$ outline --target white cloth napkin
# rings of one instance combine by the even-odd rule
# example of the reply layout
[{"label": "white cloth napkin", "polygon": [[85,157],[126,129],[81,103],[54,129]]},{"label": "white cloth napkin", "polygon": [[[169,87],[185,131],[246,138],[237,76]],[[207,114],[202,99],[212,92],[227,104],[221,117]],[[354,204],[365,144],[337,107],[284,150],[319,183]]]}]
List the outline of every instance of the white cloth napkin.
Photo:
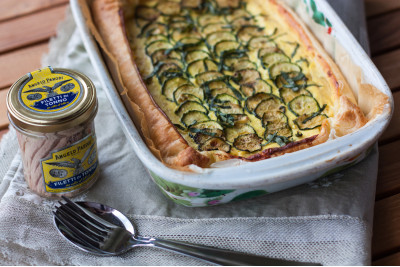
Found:
[{"label": "white cloth napkin", "polygon": [[[97,88],[100,107],[95,122],[97,132],[101,173],[99,180],[88,192],[74,199],[100,202],[116,208],[126,214],[136,225],[140,234],[186,241],[271,257],[310,262],[318,262],[325,265],[369,265],[372,230],[372,220],[378,156],[376,146],[366,159],[349,169],[301,186],[259,198],[218,206],[202,208],[189,208],[177,205],[165,197],[151,180],[146,170],[132,150],[123,133],[91,65],[69,11],[66,21],[62,23],[58,31],[58,37],[51,42],[50,51],[43,65],[75,69],[88,75],[94,82]],[[51,211],[57,201],[39,197],[28,189],[23,177],[22,166],[14,129],[3,137],[0,146],[0,248],[0,264],[5,265],[203,265],[207,263],[177,254],[152,248],[139,248],[117,257],[97,257],[81,251],[70,244],[60,236],[54,226]]]}]

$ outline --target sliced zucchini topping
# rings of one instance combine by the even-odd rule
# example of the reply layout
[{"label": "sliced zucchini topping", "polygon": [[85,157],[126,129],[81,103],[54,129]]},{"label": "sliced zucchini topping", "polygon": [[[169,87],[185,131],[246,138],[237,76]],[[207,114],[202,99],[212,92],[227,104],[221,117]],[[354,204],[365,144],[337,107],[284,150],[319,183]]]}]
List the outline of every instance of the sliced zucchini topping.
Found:
[{"label": "sliced zucchini topping", "polygon": [[151,90],[162,90],[157,94],[156,101],[168,101],[164,111],[169,116],[178,130],[184,132],[189,143],[200,151],[221,151],[233,154],[247,155],[261,150],[270,144],[282,146],[294,141],[310,136],[310,130],[320,127],[327,116],[324,112],[326,106],[319,103],[313,95],[324,88],[309,81],[307,77],[314,77],[310,72],[310,58],[305,57],[300,43],[288,41],[281,37],[288,34],[268,23],[269,17],[262,14],[255,14],[247,9],[245,0],[156,0],[142,5],[138,5],[134,11],[135,36],[130,36],[134,42],[137,37],[145,47],[136,53],[148,56],[152,66],[151,73],[146,73],[144,80]]},{"label": "sliced zucchini topping", "polygon": [[238,37],[241,41],[248,42],[252,37],[259,36],[263,36],[264,34],[264,28],[260,27],[256,25],[244,25],[239,29],[237,33]]},{"label": "sliced zucchini topping", "polygon": [[240,43],[236,42],[238,41],[226,40],[224,40],[217,43],[214,48],[214,52],[218,57],[222,55],[228,51],[235,51],[240,47]]},{"label": "sliced zucchini topping", "polygon": [[268,135],[272,135],[283,136],[288,138],[292,136],[292,130],[288,123],[288,118],[284,113],[276,111],[271,111],[273,112],[267,112],[263,114],[262,121],[263,126],[266,128],[265,133],[264,135],[266,140]]},{"label": "sliced zucchini topping", "polygon": [[158,22],[149,22],[143,27],[141,32],[139,36],[142,37],[147,37],[147,38],[153,35],[163,35],[167,36],[168,34],[168,27],[166,24]]},{"label": "sliced zucchini topping", "polygon": [[257,70],[253,69],[241,69],[243,70],[236,71],[234,74],[233,78],[232,78],[234,82],[240,85],[245,85],[243,84],[249,85],[253,84],[258,80],[262,77],[261,76],[260,74]]},{"label": "sliced zucchini topping", "polygon": [[278,88],[288,88],[295,92],[296,92],[307,87],[307,79],[305,75],[303,73],[299,72],[292,72],[286,73],[288,72],[283,72],[275,78],[275,83]]},{"label": "sliced zucchini topping", "polygon": [[218,70],[218,66],[217,63],[210,59],[201,59],[193,62],[188,65],[187,70],[188,74],[192,77],[194,77],[198,74],[210,71],[216,71]]},{"label": "sliced zucchini topping", "polygon": [[196,110],[192,110],[187,112],[182,116],[181,121],[184,125],[188,127],[199,122],[203,122],[211,120],[210,119],[206,113]]},{"label": "sliced zucchini topping", "polygon": [[199,25],[202,27],[206,26],[207,24],[214,23],[225,23],[225,21],[223,17],[214,15],[212,14],[205,14],[203,15],[198,17],[197,21],[198,25]]},{"label": "sliced zucchini topping", "polygon": [[208,52],[201,50],[194,50],[189,52],[188,52],[185,57],[185,60],[188,64],[194,61],[206,59],[211,58],[211,56]]},{"label": "sliced zucchini topping", "polygon": [[239,18],[245,18],[250,19],[254,16],[244,8],[242,9],[236,9],[231,12],[227,14],[225,14],[225,17],[228,22],[231,23],[235,20]]},{"label": "sliced zucchini topping", "polygon": [[254,25],[255,21],[252,17],[241,16],[231,21],[231,24],[234,29],[239,29],[243,26],[250,25]]},{"label": "sliced zucchini topping", "polygon": [[232,27],[229,25],[223,22],[219,22],[215,23],[211,23],[207,24],[203,27],[202,28],[202,33],[207,35],[208,34],[218,31],[218,32],[222,32],[225,31],[230,32]]},{"label": "sliced zucchini topping", "polygon": [[153,42],[156,41],[168,41],[168,36],[167,36],[160,34],[155,34],[157,35],[153,35],[149,36],[145,42],[146,45],[148,45]]},{"label": "sliced zucchini topping", "polygon": [[211,101],[213,102],[212,106],[218,109],[221,113],[228,114],[239,114],[243,113],[243,108],[242,108],[239,100],[232,96],[228,94],[219,94]]},{"label": "sliced zucchini topping", "polygon": [[228,142],[233,143],[234,141],[238,136],[248,134],[255,133],[255,131],[253,127],[247,124],[238,124],[233,127],[226,128],[225,131],[225,135]]},{"label": "sliced zucchini topping", "polygon": [[317,101],[312,96],[304,95],[300,95],[291,100],[288,104],[289,109],[294,115],[298,116],[306,114],[312,114],[319,111],[320,107]]},{"label": "sliced zucchini topping", "polygon": [[259,118],[262,118],[265,112],[266,113],[276,112],[280,111],[280,107],[282,107],[283,103],[281,103],[279,99],[275,97],[270,97],[270,98],[262,100],[256,107],[254,110],[254,114]]},{"label": "sliced zucchini topping", "polygon": [[272,87],[265,81],[261,79],[257,79],[253,84],[246,84],[241,86],[240,89],[243,94],[248,97],[249,97],[257,93],[263,92],[264,93],[271,93]]},{"label": "sliced zucchini topping", "polygon": [[175,102],[175,103],[179,104],[185,101],[188,97],[188,95],[193,96],[194,96],[201,101],[204,100],[204,90],[192,84],[184,84],[180,86],[173,92],[173,98]]},{"label": "sliced zucchini topping", "polygon": [[182,103],[175,112],[178,116],[182,116],[184,114],[189,111],[200,111],[206,114],[208,113],[208,110],[201,104],[197,102],[193,101],[186,101]]},{"label": "sliced zucchini topping", "polygon": [[309,130],[314,129],[320,126],[325,119],[327,119],[327,116],[324,114],[319,114],[315,116],[304,114],[295,119],[294,122],[300,130]]},{"label": "sliced zucchini topping", "polygon": [[175,15],[180,13],[180,10],[181,6],[179,2],[170,1],[166,1],[164,2],[160,2],[157,7],[158,10],[164,15]]},{"label": "sliced zucchini topping", "polygon": [[157,40],[152,42],[146,46],[145,51],[147,55],[151,55],[156,51],[162,49],[169,49],[173,47],[173,45],[167,41],[165,40]]},{"label": "sliced zucchini topping", "polygon": [[299,65],[293,63],[287,62],[278,62],[269,67],[269,74],[271,79],[274,80],[278,75],[283,73],[298,72],[298,73],[302,71]]},{"label": "sliced zucchini topping", "polygon": [[230,32],[219,31],[208,34],[206,37],[206,41],[208,45],[212,47],[216,45],[218,43],[222,41],[236,41],[236,38],[234,34]]},{"label": "sliced zucchini topping", "polygon": [[266,100],[272,98],[276,98],[276,96],[272,94],[260,92],[261,93],[257,93],[247,99],[245,105],[248,112],[253,113],[254,109],[264,100]]},{"label": "sliced zucchini topping", "polygon": [[312,96],[312,94],[306,89],[301,89],[297,91],[293,91],[292,89],[283,87],[284,88],[280,88],[279,91],[281,99],[286,103],[288,103],[296,97],[300,95],[305,95]]},{"label": "sliced zucchini topping", "polygon": [[228,144],[222,139],[218,137],[213,137],[209,139],[208,139],[203,143],[199,145],[198,149],[201,151],[206,151],[219,150],[225,152],[229,152],[231,148],[232,147]]},{"label": "sliced zucchini topping", "polygon": [[216,88],[211,90],[210,93],[211,97],[214,98],[219,95],[222,94],[227,94],[233,97],[235,97],[236,96],[234,92],[233,92],[231,88],[225,87],[221,87],[223,88]]},{"label": "sliced zucchini topping", "polygon": [[218,81],[224,80],[225,78],[225,76],[219,72],[217,71],[208,71],[196,75],[195,77],[196,81],[200,86],[207,82]]},{"label": "sliced zucchini topping", "polygon": [[257,65],[253,62],[247,59],[240,59],[233,63],[231,67],[233,71],[239,71],[247,69],[252,69],[257,70]]},{"label": "sliced zucchini topping", "polygon": [[261,150],[262,146],[262,138],[260,138],[257,134],[253,133],[252,133],[241,135],[234,139],[233,145],[236,149],[249,152],[253,152]]},{"label": "sliced zucchini topping", "polygon": [[266,36],[254,36],[256,37],[252,37],[248,42],[247,47],[251,50],[266,48],[276,48],[276,43],[272,41],[271,41],[270,37]]},{"label": "sliced zucchini topping", "polygon": [[261,57],[261,63],[262,65],[265,69],[275,64],[275,63],[284,62],[290,62],[290,58],[285,55],[281,53],[268,53]]},{"label": "sliced zucchini topping", "polygon": [[166,53],[167,49],[161,49],[154,51],[150,56],[153,64],[154,66],[158,64],[160,61],[164,61],[167,59],[174,59],[181,60],[181,55],[178,53],[174,51],[170,52],[171,53]]},{"label": "sliced zucchini topping", "polygon": [[174,101],[174,99],[173,94],[176,89],[181,86],[181,85],[190,83],[191,82],[187,79],[182,77],[173,77],[164,81],[162,88],[162,93],[168,100],[173,101]]}]

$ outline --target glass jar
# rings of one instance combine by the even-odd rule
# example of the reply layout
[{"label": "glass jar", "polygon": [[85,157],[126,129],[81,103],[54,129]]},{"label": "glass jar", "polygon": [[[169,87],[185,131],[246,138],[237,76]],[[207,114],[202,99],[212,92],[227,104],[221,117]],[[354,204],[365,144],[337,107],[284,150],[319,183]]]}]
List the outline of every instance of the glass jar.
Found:
[{"label": "glass jar", "polygon": [[86,190],[97,180],[99,173],[97,147],[94,125],[94,120],[98,107],[97,99],[94,85],[87,76],[72,70],[47,67],[27,74],[12,85],[7,96],[7,105],[9,120],[16,130],[23,163],[25,180],[31,190],[43,197],[58,197],[63,196],[72,197]]}]

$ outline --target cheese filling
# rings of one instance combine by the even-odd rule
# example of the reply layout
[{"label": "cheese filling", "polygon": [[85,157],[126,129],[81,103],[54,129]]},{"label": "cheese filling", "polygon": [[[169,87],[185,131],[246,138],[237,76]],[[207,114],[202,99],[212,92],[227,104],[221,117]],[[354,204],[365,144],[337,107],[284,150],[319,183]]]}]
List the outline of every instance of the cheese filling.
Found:
[{"label": "cheese filling", "polygon": [[296,141],[318,134],[323,121],[332,115],[332,104],[326,89],[328,85],[324,75],[314,64],[311,56],[288,28],[261,9],[256,3],[239,1],[195,1],[183,0],[179,1],[145,1],[135,7],[134,18],[126,22],[128,34],[135,61],[150,93],[155,101],[189,144],[199,151],[222,151],[232,155],[246,157],[268,148],[283,146]]}]

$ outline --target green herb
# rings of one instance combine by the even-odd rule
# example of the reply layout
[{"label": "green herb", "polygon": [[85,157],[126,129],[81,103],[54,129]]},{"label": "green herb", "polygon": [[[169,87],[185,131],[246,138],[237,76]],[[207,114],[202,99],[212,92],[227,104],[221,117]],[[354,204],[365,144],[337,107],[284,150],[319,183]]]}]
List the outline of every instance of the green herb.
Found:
[{"label": "green herb", "polygon": [[309,61],[305,58],[301,57],[300,59],[295,62],[295,63],[299,63],[303,62],[307,64],[307,68],[309,65]]},{"label": "green herb", "polygon": [[178,124],[174,124],[174,126],[180,130],[184,131],[185,129],[182,125]]},{"label": "green herb", "polygon": [[292,58],[296,55],[297,51],[300,46],[299,43],[297,43],[291,55],[291,59]]},{"label": "green herb", "polygon": [[190,129],[189,127],[189,131],[193,133],[199,133],[211,136],[213,137],[217,135],[216,134],[215,132],[208,131],[208,129],[207,128],[203,129],[195,128],[191,127]]},{"label": "green herb", "polygon": [[273,142],[277,143],[280,147],[284,146],[292,141],[288,138],[284,136],[278,136],[277,133],[273,133],[275,134],[269,134],[266,139],[267,141],[266,145],[272,142]]},{"label": "green herb", "polygon": [[[288,84],[283,84],[283,87],[291,89],[295,92],[299,91],[301,89],[305,88],[306,84],[306,80],[307,80],[306,76],[302,73],[301,72],[297,75],[295,77],[291,77],[290,74],[291,73],[283,72],[281,74],[283,78],[287,83]],[[299,85],[295,82],[301,81],[302,79],[304,82],[304,83]]]}]

